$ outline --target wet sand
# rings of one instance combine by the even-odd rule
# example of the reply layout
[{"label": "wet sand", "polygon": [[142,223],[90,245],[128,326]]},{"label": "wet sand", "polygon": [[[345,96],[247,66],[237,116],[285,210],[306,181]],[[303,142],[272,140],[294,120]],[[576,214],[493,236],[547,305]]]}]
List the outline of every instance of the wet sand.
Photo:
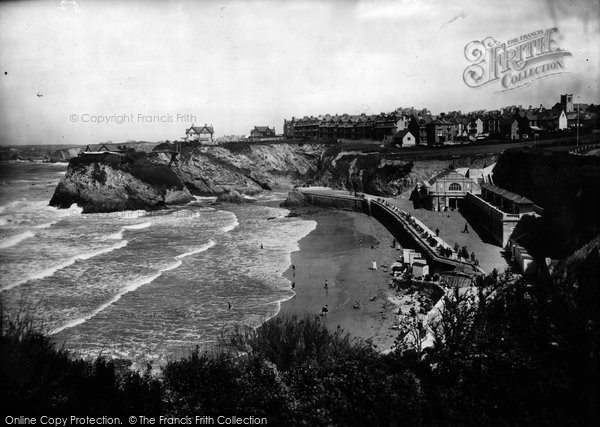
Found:
[{"label": "wet sand", "polygon": [[[302,216],[306,219],[316,220],[318,225],[315,230],[299,242],[300,250],[292,254],[292,263],[295,267],[295,274],[291,268],[285,272],[285,276],[295,283],[295,296],[282,304],[280,315],[296,314],[302,318],[305,314],[319,316],[324,305],[328,305],[329,312],[323,319],[332,331],[339,327],[353,336],[370,342],[380,351],[390,350],[398,334],[398,330],[392,329],[392,325],[397,324],[397,314],[399,299],[389,285],[392,276],[381,268],[382,263],[389,265],[401,256],[401,252],[391,247],[393,237],[377,220],[364,214],[339,210],[321,209]],[[372,260],[377,261],[378,271],[371,270]],[[359,309],[354,308],[355,301],[361,305]],[[328,290],[324,287],[325,279],[328,283]]]}]

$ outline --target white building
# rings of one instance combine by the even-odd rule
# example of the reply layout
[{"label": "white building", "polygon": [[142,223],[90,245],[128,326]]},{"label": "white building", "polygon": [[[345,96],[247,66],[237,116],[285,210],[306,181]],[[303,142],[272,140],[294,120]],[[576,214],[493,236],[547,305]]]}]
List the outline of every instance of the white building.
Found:
[{"label": "white building", "polygon": [[198,141],[203,143],[207,145],[217,145],[217,142],[213,139],[214,131],[213,127],[205,125],[203,126],[194,126],[193,123],[190,128],[186,130],[186,141]]},{"label": "white building", "polygon": [[558,120],[558,128],[559,130],[563,130],[568,128],[568,122],[566,114],[564,110],[562,110]]},{"label": "white building", "polygon": [[392,145],[398,145],[402,147],[411,147],[416,145],[416,141],[414,136],[412,134],[407,128],[396,133],[392,138]]}]

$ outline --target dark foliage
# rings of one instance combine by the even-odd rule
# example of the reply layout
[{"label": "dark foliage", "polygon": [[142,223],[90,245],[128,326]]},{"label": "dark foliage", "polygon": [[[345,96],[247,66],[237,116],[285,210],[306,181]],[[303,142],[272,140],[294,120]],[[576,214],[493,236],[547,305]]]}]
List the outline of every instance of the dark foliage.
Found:
[{"label": "dark foliage", "polygon": [[113,363],[102,359],[92,362],[71,359],[65,351],[56,349],[49,339],[22,322],[4,321],[0,349],[1,359],[2,399],[16,413],[66,414],[73,413],[106,415],[120,413],[187,415],[193,414],[214,415],[230,414],[266,417],[271,425],[592,425],[598,421],[598,325],[600,308],[597,284],[600,270],[600,257],[597,244],[586,254],[557,267],[555,278],[515,279],[508,274],[483,279],[482,287],[457,290],[444,296],[445,307],[432,327],[435,346],[426,350],[406,344],[393,353],[382,355],[363,342],[354,340],[340,330],[331,333],[319,318],[296,318],[276,317],[257,330],[238,331],[231,335],[224,350],[213,353],[201,353],[197,347],[187,358],[169,363],[165,368],[160,382],[144,375],[116,369]]},{"label": "dark foliage", "polygon": [[530,219],[522,224],[515,234],[524,237],[522,244],[528,248],[534,256],[557,258],[563,258],[600,233],[600,179],[600,158],[596,156],[575,156],[567,153],[530,149],[509,149],[501,155],[494,170],[494,182],[501,187],[527,197],[545,209],[543,216],[538,219]]}]

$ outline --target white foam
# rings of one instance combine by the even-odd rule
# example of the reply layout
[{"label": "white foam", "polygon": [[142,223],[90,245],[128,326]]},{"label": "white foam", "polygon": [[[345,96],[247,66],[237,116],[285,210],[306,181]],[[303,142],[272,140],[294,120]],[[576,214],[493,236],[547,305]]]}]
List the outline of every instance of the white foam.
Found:
[{"label": "white foam", "polygon": [[151,226],[153,224],[150,222],[146,222],[144,223],[137,224],[131,225],[123,226],[123,229],[126,230],[138,230],[146,228]]},{"label": "white foam", "polygon": [[162,275],[162,273],[178,268],[182,263],[181,259],[177,259],[176,261],[153,275],[148,277],[136,280],[130,283],[123,288],[107,302],[98,307],[90,313],[80,318],[72,320],[50,332],[50,336],[65,330],[82,324],[91,319],[121,299],[122,296],[126,294],[134,291],[143,286],[152,282]]},{"label": "white foam", "polygon": [[50,221],[52,222],[44,223],[40,224],[35,226],[34,228],[39,229],[45,229],[49,228],[53,225],[57,223],[59,221]]},{"label": "white foam", "polygon": [[105,248],[87,253],[76,255],[54,266],[41,271],[34,274],[19,281],[10,284],[0,289],[0,291],[6,291],[30,281],[37,280],[49,277],[53,275],[58,271],[63,269],[73,264],[79,260],[86,260],[121,248],[127,245],[128,241],[124,240],[110,247]]},{"label": "white foam", "polygon": [[234,213],[234,221],[233,223],[222,228],[221,227],[221,232],[223,233],[227,233],[233,230],[237,227],[239,226],[239,222],[237,218]]},{"label": "white foam", "polygon": [[121,227],[121,230],[115,233],[113,233],[109,235],[102,239],[118,240],[122,239],[126,230],[139,230],[147,228],[151,226],[153,224],[150,222],[146,222],[144,223],[129,225]]},{"label": "white foam", "polygon": [[212,240],[209,241],[209,242],[193,250],[179,255],[174,258],[178,259],[182,259],[186,257],[190,256],[194,254],[203,252],[213,247],[216,243]]},{"label": "white foam", "polygon": [[29,230],[13,236],[9,237],[0,241],[0,249],[5,249],[14,246],[24,240],[34,236],[35,234]]}]

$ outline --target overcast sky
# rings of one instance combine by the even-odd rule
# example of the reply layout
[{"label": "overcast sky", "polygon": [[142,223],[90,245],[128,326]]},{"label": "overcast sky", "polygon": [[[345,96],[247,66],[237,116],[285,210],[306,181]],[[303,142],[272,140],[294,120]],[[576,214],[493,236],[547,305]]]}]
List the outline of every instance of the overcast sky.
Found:
[{"label": "overcast sky", "polygon": [[[498,0],[432,1],[422,0],[336,2],[298,1],[158,1],[136,2],[76,0],[76,4],[57,1],[0,3],[0,144],[51,143],[82,144],[103,141],[180,139],[191,122],[185,115],[195,116],[196,125],[213,124],[216,135],[247,134],[254,125],[267,125],[281,132],[284,118],[331,113],[386,113],[400,107],[427,107],[434,113],[451,110],[491,109],[513,104],[553,106],[561,93],[574,93],[576,102],[600,103],[600,2],[596,0]],[[565,59],[565,73],[537,80],[528,86],[504,92],[498,83],[472,89],[463,82],[463,72],[469,64],[464,55],[466,43],[488,37],[504,42],[524,34],[556,26],[560,32],[555,38],[559,46],[573,54]],[[104,124],[91,123],[95,116],[126,116],[129,122]],[[140,116],[163,116],[163,121],[144,123]]]}]

